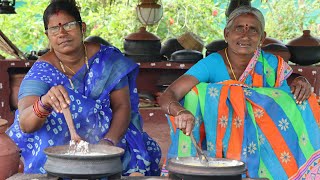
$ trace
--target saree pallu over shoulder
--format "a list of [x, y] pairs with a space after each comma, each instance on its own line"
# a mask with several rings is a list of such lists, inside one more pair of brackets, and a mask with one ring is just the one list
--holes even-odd
[[[183, 100], [184, 107], [189, 110], [194, 114], [196, 122], [193, 132], [198, 141], [211, 157], [222, 157], [240, 160], [245, 162], [248, 170], [247, 175], [253, 178], [262, 177], [266, 177], [270, 179], [285, 179], [297, 177], [311, 177], [310, 172], [315, 172], [319, 167], [320, 132], [318, 124], [320, 108], [314, 94], [301, 105], [297, 105], [294, 100], [291, 93], [285, 85], [285, 79], [291, 72], [281, 60], [278, 61], [274, 59], [270, 60], [261, 56], [252, 70], [256, 72], [247, 71], [247, 76], [242, 82], [230, 80], [218, 83], [200, 83], [189, 92]], [[172, 129], [171, 137], [173, 142], [169, 150], [168, 158], [180, 156], [196, 156], [195, 148], [192, 144], [189, 137], [184, 135], [180, 130], [174, 128], [174, 122], [172, 117], [169, 117], [169, 124]], [[251, 85], [249, 80], [255, 80], [256, 73], [260, 76], [258, 83], [253, 83]]]
[[[39, 96], [46, 93], [53, 86], [61, 85], [65, 87], [71, 100], [70, 109], [76, 130], [82, 138], [92, 144], [98, 143], [103, 138], [110, 128], [112, 120], [112, 111], [110, 105], [110, 94], [123, 77], [127, 77], [130, 94], [131, 106], [131, 120], [127, 132], [117, 145], [126, 151], [122, 158], [123, 166], [123, 175], [127, 175], [133, 172], [140, 172], [146, 175], [156, 175], [160, 174], [158, 165], [161, 157], [161, 150], [157, 143], [144, 132], [142, 130], [142, 119], [138, 111], [138, 95], [135, 81], [138, 71], [138, 65], [132, 61], [124, 57], [118, 49], [111, 47], [101, 46], [100, 50], [92, 57], [89, 60], [89, 69], [84, 65], [71, 79], [74, 85], [74, 89], [71, 88], [68, 78], [56, 68], [47, 62], [41, 61], [37, 61], [26, 75], [21, 85], [19, 96], [20, 99], [26, 96]], [[47, 147], [68, 144], [70, 140], [70, 135], [63, 114], [54, 112], [54, 111], [48, 116], [42, 128], [35, 132], [27, 134], [22, 132], [19, 125], [19, 111], [16, 111], [14, 124], [8, 129], [7, 133], [16, 143], [22, 151], [22, 155], [25, 161], [24, 173], [45, 173], [43, 166], [46, 160], [43, 150]]]

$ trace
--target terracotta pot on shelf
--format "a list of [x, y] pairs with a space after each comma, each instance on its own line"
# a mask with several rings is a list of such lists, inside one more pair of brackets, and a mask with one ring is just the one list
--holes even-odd
[[0, 119], [0, 168], [0, 180], [5, 179], [17, 173], [18, 171], [20, 159], [19, 154], [19, 149], [12, 139], [8, 136], [5, 132], [7, 128], [8, 121], [3, 119]]
[[290, 61], [300, 65], [311, 65], [320, 62], [320, 39], [311, 35], [310, 30], [303, 30], [303, 35], [290, 41], [286, 46], [288, 47], [291, 54], [291, 56]]
[[160, 54], [161, 46], [160, 38], [153, 34], [147, 31], [145, 27], [141, 27], [138, 32], [132, 33], [125, 37], [124, 46], [124, 54], [128, 57], [138, 62], [150, 62], [161, 61], [162, 57]]
[[21, 83], [23, 79], [26, 74], [10, 74], [9, 79], [10, 77], [10, 106], [12, 110], [16, 110], [18, 107], [18, 94], [20, 86]]

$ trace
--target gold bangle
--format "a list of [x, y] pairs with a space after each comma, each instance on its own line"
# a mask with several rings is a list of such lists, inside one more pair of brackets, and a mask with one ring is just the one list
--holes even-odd
[[303, 78], [307, 83], [311, 85], [307, 78], [303, 76], [299, 75], [301, 76], [299, 76], [295, 78], [294, 79], [294, 80], [299, 78]]
[[186, 109], [181, 109], [183, 110], [178, 111], [176, 115], [177, 116], [181, 114], [183, 112], [188, 112], [186, 111], [190, 112]]
[[170, 107], [172, 103], [178, 103], [179, 105], [181, 104], [177, 101], [170, 101], [168, 104], [167, 108], [167, 112], [170, 116], [171, 115], [170, 108]]

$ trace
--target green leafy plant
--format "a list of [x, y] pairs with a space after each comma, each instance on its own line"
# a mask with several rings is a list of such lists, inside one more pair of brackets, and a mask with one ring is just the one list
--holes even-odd
[[[206, 45], [214, 40], [223, 39], [223, 29], [225, 25], [225, 11], [228, 5], [229, 0], [221, 0], [217, 1], [211, 0], [203, 0], [199, 1], [189, 0], [161, 0], [164, 9], [164, 13], [162, 18], [159, 23], [153, 26], [148, 26], [147, 30], [160, 37], [162, 43], [169, 38], [176, 37], [187, 31], [190, 31], [200, 36]], [[98, 1], [94, 0], [77, 0], [78, 4], [81, 8], [82, 20], [87, 23], [87, 29], [86, 36], [95, 35], [100, 36], [121, 50], [123, 50], [124, 37], [138, 30], [141, 25], [136, 16], [135, 8], [139, 0], [102, 0]], [[266, 1], [256, 0], [251, 0], [252, 4], [261, 4], [260, 8], [265, 12], [266, 24], [266, 29], [268, 36], [281, 40], [285, 42], [296, 37], [300, 36], [303, 29], [310, 29], [313, 36], [320, 36], [319, 15], [320, 4], [318, 1], [306, 0], [285, 1], [271, 0]], [[28, 53], [32, 50], [38, 51], [47, 47], [48, 42], [44, 30], [42, 18], [43, 11], [49, 3], [49, 0], [46, 1], [22, 0], [18, 4], [16, 10], [17, 14], [11, 15], [0, 14], [0, 26], [5, 35], [22, 51]], [[10, 57], [4, 52], [0, 51], [1, 54]]]

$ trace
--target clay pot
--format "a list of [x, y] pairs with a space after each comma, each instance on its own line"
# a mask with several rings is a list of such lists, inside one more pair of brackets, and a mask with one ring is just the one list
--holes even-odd
[[3, 119], [0, 119], [0, 168], [0, 180], [5, 179], [17, 173], [18, 171], [20, 159], [19, 154], [19, 149], [12, 139], [8, 136], [5, 132], [7, 128], [8, 121]]
[[25, 75], [26, 74], [10, 74], [10, 106], [12, 110], [16, 110], [18, 107], [18, 94], [21, 82], [23, 79]]
[[125, 37], [124, 46], [125, 55], [130, 58], [138, 62], [148, 62], [161, 61], [162, 57], [160, 54], [161, 44], [160, 39], [156, 36], [153, 34], [149, 32], [147, 32], [145, 27], [141, 27], [139, 31], [135, 33], [133, 33]]
[[311, 37], [310, 30], [303, 30], [303, 35], [290, 41], [286, 46], [288, 47], [291, 54], [291, 56], [290, 61], [300, 65], [309, 65], [314, 64], [320, 62], [320, 39], [312, 36]]
[[177, 62], [193, 62], [193, 63], [197, 62], [203, 58], [203, 56], [201, 52], [194, 50], [185, 49], [177, 51], [173, 53], [172, 54], [170, 60], [170, 61]]
[[172, 53], [176, 52], [174, 51], [183, 50], [184, 48], [184, 46], [183, 48], [179, 42], [178, 42], [176, 38], [171, 38], [169, 39], [163, 44], [161, 48], [160, 53], [162, 55], [168, 60], [170, 59]]
[[287, 45], [292, 46], [320, 46], [320, 39], [315, 37], [311, 36], [311, 34], [310, 30], [303, 30], [303, 35], [290, 41], [289, 41]]

